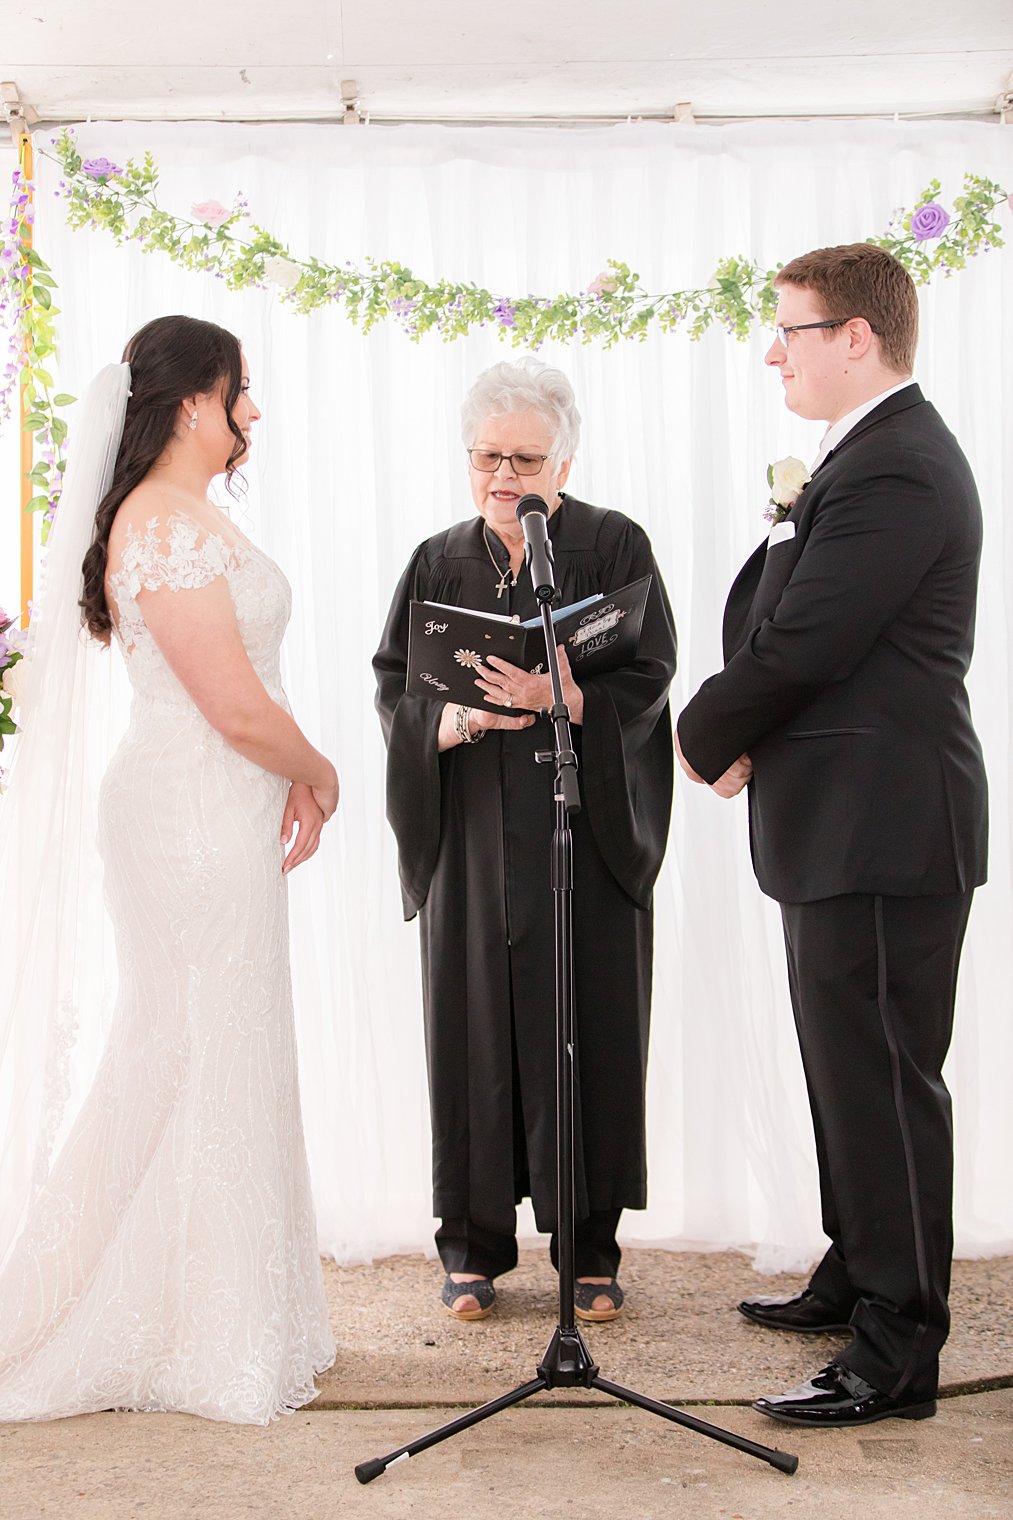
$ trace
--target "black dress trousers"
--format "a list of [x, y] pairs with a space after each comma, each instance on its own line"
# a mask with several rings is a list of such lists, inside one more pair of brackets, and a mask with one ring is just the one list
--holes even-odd
[[807, 903], [781, 905], [792, 1000], [812, 1111], [819, 1167], [824, 1229], [832, 1244], [811, 1279], [812, 1290], [850, 1321], [855, 1338], [838, 1359], [880, 1391], [892, 1396], [932, 1398], [938, 1384], [938, 1356], [949, 1327], [947, 1300], [952, 1249], [952, 1130], [950, 1097], [941, 1073], [951, 1036], [958, 962], [973, 893], [893, 898], [854, 893]]

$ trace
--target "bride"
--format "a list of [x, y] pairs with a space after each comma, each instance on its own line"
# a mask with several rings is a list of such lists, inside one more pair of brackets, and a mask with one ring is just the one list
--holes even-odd
[[[239, 341], [211, 323], [176, 315], [149, 322], [127, 345], [124, 364], [103, 370], [82, 405], [25, 664], [28, 681], [10, 787], [0, 806], [0, 872], [17, 860], [26, 873], [13, 915], [19, 963], [2, 978], [14, 990], [0, 1020], [0, 1101], [10, 1100], [0, 1167], [0, 1420], [44, 1419], [112, 1408], [183, 1411], [219, 1420], [262, 1423], [315, 1397], [314, 1375], [333, 1361], [300, 1114], [288, 952], [286, 873], [313, 853], [339, 798], [336, 770], [295, 725], [280, 683], [279, 649], [291, 606], [285, 576], [208, 498], [209, 482], [247, 459], [258, 413]], [[114, 638], [124, 654], [133, 694], [130, 725], [101, 783], [97, 818], [106, 903], [115, 933], [119, 996], [90, 1087], [75, 1116], [67, 1101], [73, 1024], [65, 1009], [88, 998], [79, 967], [67, 966], [64, 897], [95, 892], [68, 870], [88, 829], [73, 766], [88, 767], [82, 724], [97, 646]]]

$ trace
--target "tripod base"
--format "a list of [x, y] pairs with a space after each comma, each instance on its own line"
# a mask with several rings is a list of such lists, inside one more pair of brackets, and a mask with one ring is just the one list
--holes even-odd
[[590, 1388], [599, 1371], [578, 1329], [574, 1327], [566, 1329], [557, 1326], [537, 1370], [546, 1388], [581, 1386]]
[[537, 1377], [459, 1417], [385, 1456], [366, 1460], [354, 1468], [359, 1483], [367, 1484], [393, 1466], [544, 1390], [578, 1386], [596, 1389], [622, 1402], [628, 1403], [762, 1460], [786, 1474], [795, 1473], [799, 1457], [754, 1442], [692, 1416], [669, 1405], [601, 1377], [579, 1330], [557, 1326], [538, 1368]]

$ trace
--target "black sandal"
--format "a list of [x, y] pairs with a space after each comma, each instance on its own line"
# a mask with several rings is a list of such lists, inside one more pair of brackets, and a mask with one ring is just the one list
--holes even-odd
[[[575, 1314], [584, 1321], [601, 1322], [611, 1320], [617, 1317], [621, 1311], [624, 1303], [624, 1293], [614, 1276], [608, 1284], [575, 1282], [574, 1299]], [[607, 1310], [593, 1309], [594, 1301], [601, 1296], [607, 1297], [613, 1306]]]
[[[496, 1301], [496, 1291], [492, 1281], [486, 1277], [469, 1282], [455, 1282], [447, 1273], [441, 1293], [441, 1301], [449, 1313], [456, 1319], [462, 1321], [474, 1321], [482, 1319], [492, 1312]], [[460, 1298], [469, 1296], [474, 1297], [480, 1306], [476, 1310], [460, 1311], [453, 1307]]]

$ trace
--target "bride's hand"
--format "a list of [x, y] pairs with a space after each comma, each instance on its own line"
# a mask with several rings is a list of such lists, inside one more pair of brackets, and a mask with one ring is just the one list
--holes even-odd
[[303, 783], [291, 783], [282, 822], [281, 837], [283, 845], [288, 845], [293, 835], [293, 830], [297, 830], [295, 841], [285, 856], [282, 869], [283, 876], [316, 853], [325, 818], [323, 811], [316, 800], [313, 789]]
[[321, 810], [325, 821], [329, 820], [333, 815], [337, 807], [339, 798], [339, 783], [337, 774], [332, 765], [331, 770], [332, 783], [325, 786], [313, 786], [312, 791], [313, 799]]

